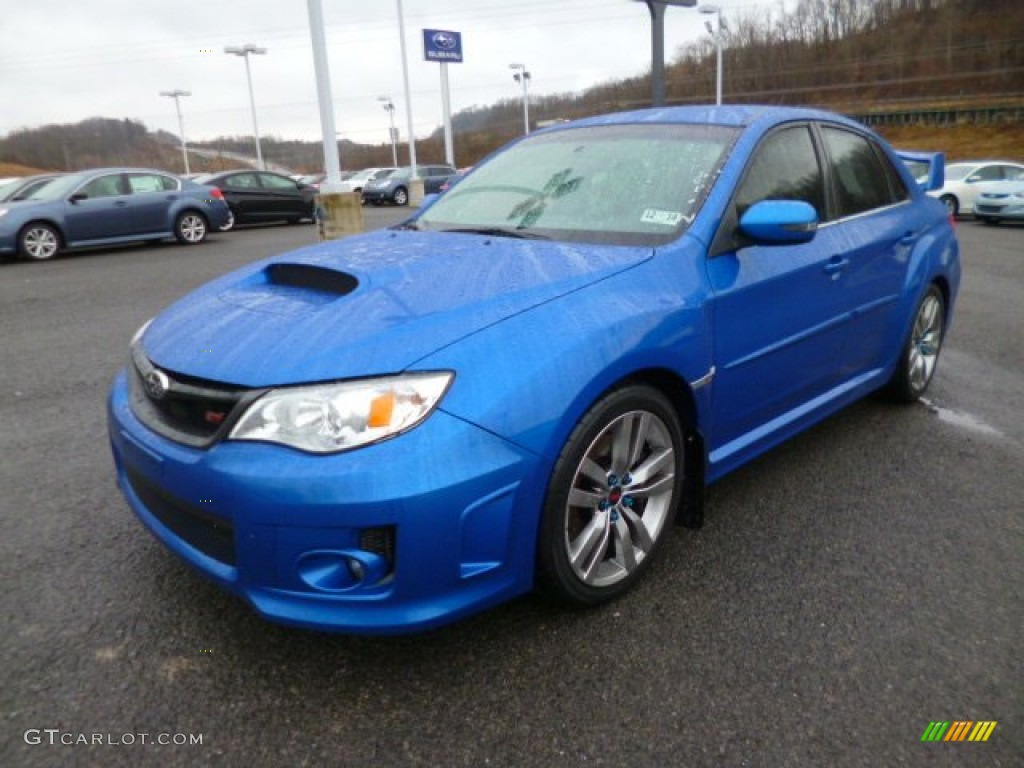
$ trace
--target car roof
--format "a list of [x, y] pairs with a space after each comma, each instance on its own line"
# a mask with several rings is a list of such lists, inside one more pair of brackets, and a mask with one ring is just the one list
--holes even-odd
[[768, 125], [799, 120], [828, 120], [863, 129], [863, 125], [837, 113], [809, 108], [768, 105], [733, 105], [725, 106], [703, 105], [702, 106], [660, 107], [616, 113], [584, 119], [543, 129], [545, 131], [555, 131], [562, 128], [601, 125], [660, 123], [677, 124], [707, 124], [740, 127], [762, 124]]

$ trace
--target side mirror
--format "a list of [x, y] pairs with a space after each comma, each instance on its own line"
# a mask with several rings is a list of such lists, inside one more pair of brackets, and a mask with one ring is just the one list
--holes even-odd
[[88, 194], [83, 192], [79, 192], [74, 194], [69, 198], [69, 203], [76, 204], [83, 200], [88, 199]]
[[739, 230], [757, 244], [794, 244], [808, 242], [814, 238], [818, 224], [817, 214], [813, 206], [803, 201], [764, 200], [753, 205], [740, 217]]
[[975, 175], [968, 177], [966, 180], [967, 183], [976, 183], [981, 181], [982, 180], [981, 176]]

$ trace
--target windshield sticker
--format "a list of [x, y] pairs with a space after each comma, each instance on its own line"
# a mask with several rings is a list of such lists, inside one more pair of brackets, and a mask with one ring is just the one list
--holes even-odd
[[645, 209], [641, 217], [641, 222], [651, 224], [655, 224], [672, 227], [676, 226], [684, 219], [684, 215], [680, 212], [650, 208]]

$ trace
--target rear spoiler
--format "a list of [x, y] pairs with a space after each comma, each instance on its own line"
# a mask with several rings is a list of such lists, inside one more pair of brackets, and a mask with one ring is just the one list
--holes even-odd
[[896, 154], [909, 168], [918, 185], [926, 191], [940, 190], [944, 184], [944, 176], [945, 156], [944, 152], [913, 152], [897, 150]]

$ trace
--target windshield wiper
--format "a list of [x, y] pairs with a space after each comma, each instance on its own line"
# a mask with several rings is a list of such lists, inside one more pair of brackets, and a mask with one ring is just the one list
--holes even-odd
[[396, 230], [411, 230], [418, 231], [422, 229], [417, 222], [413, 221], [409, 221], [396, 225], [389, 229]]
[[515, 229], [510, 229], [498, 227], [467, 227], [465, 228], [451, 228], [438, 231], [446, 232], [474, 234], [522, 239], [529, 239], [550, 240], [551, 238], [547, 236]]

